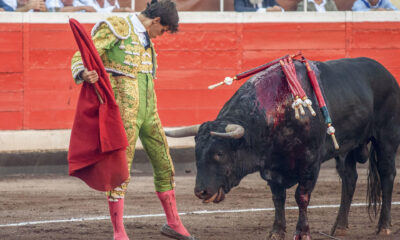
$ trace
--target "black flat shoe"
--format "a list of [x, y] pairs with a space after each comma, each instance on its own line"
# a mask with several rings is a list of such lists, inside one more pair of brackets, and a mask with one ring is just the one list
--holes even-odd
[[162, 234], [168, 237], [179, 240], [200, 240], [198, 239], [197, 239], [193, 236], [186, 236], [182, 235], [171, 228], [168, 224], [164, 224], [160, 230]]

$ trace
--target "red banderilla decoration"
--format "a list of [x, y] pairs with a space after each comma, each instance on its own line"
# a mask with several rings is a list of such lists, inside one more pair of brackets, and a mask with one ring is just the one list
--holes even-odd
[[295, 111], [295, 118], [298, 119], [300, 118], [299, 111], [300, 109], [300, 114], [304, 116], [305, 112], [303, 106], [308, 108], [312, 115], [312, 116], [316, 116], [315, 112], [311, 106], [312, 104], [311, 100], [307, 97], [300, 83], [297, 78], [295, 66], [294, 67], [293, 61], [291, 57], [289, 57], [281, 60], [280, 61], [281, 66], [284, 73], [285, 73], [288, 84], [294, 98], [294, 103], [293, 101], [292, 107]]
[[262, 71], [277, 63], [279, 63], [279, 61], [286, 58], [291, 57], [293, 58], [301, 55], [301, 52], [296, 53], [298, 54], [286, 55], [280, 58], [270, 62], [257, 67], [241, 73], [236, 75], [232, 78], [230, 77], [226, 77], [223, 81], [209, 86], [208, 89], [213, 89], [224, 84], [229, 85], [230, 85], [234, 82], [233, 81], [242, 79]]
[[339, 148], [335, 135], [335, 129], [332, 125], [332, 121], [330, 117], [330, 115], [325, 102], [320, 88], [316, 77], [314, 72], [311, 68], [309, 63], [307, 59], [305, 59], [303, 55], [302, 57], [302, 61], [305, 65], [307, 70], [307, 73], [313, 88], [319, 104], [320, 108], [325, 120], [325, 122], [327, 125], [327, 134], [330, 135], [334, 144], [335, 149], [338, 150]]

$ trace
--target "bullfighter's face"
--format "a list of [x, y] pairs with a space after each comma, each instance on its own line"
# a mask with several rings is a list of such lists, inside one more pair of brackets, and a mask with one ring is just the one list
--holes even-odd
[[168, 31], [168, 26], [165, 26], [161, 25], [161, 18], [159, 17], [155, 17], [157, 18], [152, 19], [151, 24], [148, 29], [148, 33], [150, 38], [153, 39], [159, 36], [161, 36], [166, 32]]
[[224, 132], [227, 124], [223, 124], [214, 122], [206, 122], [201, 126], [195, 139], [196, 143], [196, 159], [197, 171], [195, 191], [195, 195], [206, 203], [213, 202], [217, 203], [221, 201], [225, 198], [225, 193], [229, 192], [231, 188], [239, 184], [241, 178], [234, 172], [237, 167], [235, 167], [236, 151], [236, 145], [240, 143], [240, 139], [225, 138], [218, 136], [212, 136], [209, 132]]

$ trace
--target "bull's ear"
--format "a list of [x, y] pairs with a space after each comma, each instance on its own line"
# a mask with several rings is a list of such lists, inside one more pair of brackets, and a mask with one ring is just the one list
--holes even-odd
[[228, 124], [225, 129], [225, 133], [211, 131], [209, 135], [222, 137], [224, 138], [228, 138], [239, 139], [243, 137], [245, 133], [245, 129], [240, 125], [236, 124]]

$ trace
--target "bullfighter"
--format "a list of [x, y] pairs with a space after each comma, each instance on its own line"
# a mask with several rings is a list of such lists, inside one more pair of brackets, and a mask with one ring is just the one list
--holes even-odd
[[[152, 0], [144, 11], [138, 14], [132, 14], [126, 17], [113, 16], [97, 23], [92, 30], [92, 39], [107, 72], [114, 92], [115, 99], [120, 109], [120, 112], [129, 143], [126, 152], [129, 171], [131, 169], [137, 138], [140, 137], [142, 144], [150, 159], [152, 165], [156, 193], [162, 204], [168, 222], [162, 226], [161, 233], [175, 239], [194, 240], [182, 223], [177, 212], [175, 196], [174, 168], [166, 139], [157, 110], [157, 103], [153, 80], [155, 76], [157, 67], [156, 56], [152, 39], [162, 35], [166, 32], [173, 33], [177, 32], [179, 19], [175, 3], [170, 0]], [[123, 184], [107, 193], [110, 215], [114, 232], [114, 240], [125, 240], [129, 239], [124, 227], [123, 220], [124, 197], [127, 191], [127, 187], [130, 181], [130, 176]], [[73, 57], [71, 70], [76, 83], [81, 83], [85, 81], [92, 84], [99, 80], [98, 74], [94, 71], [88, 71], [83, 64], [79, 50]]]

